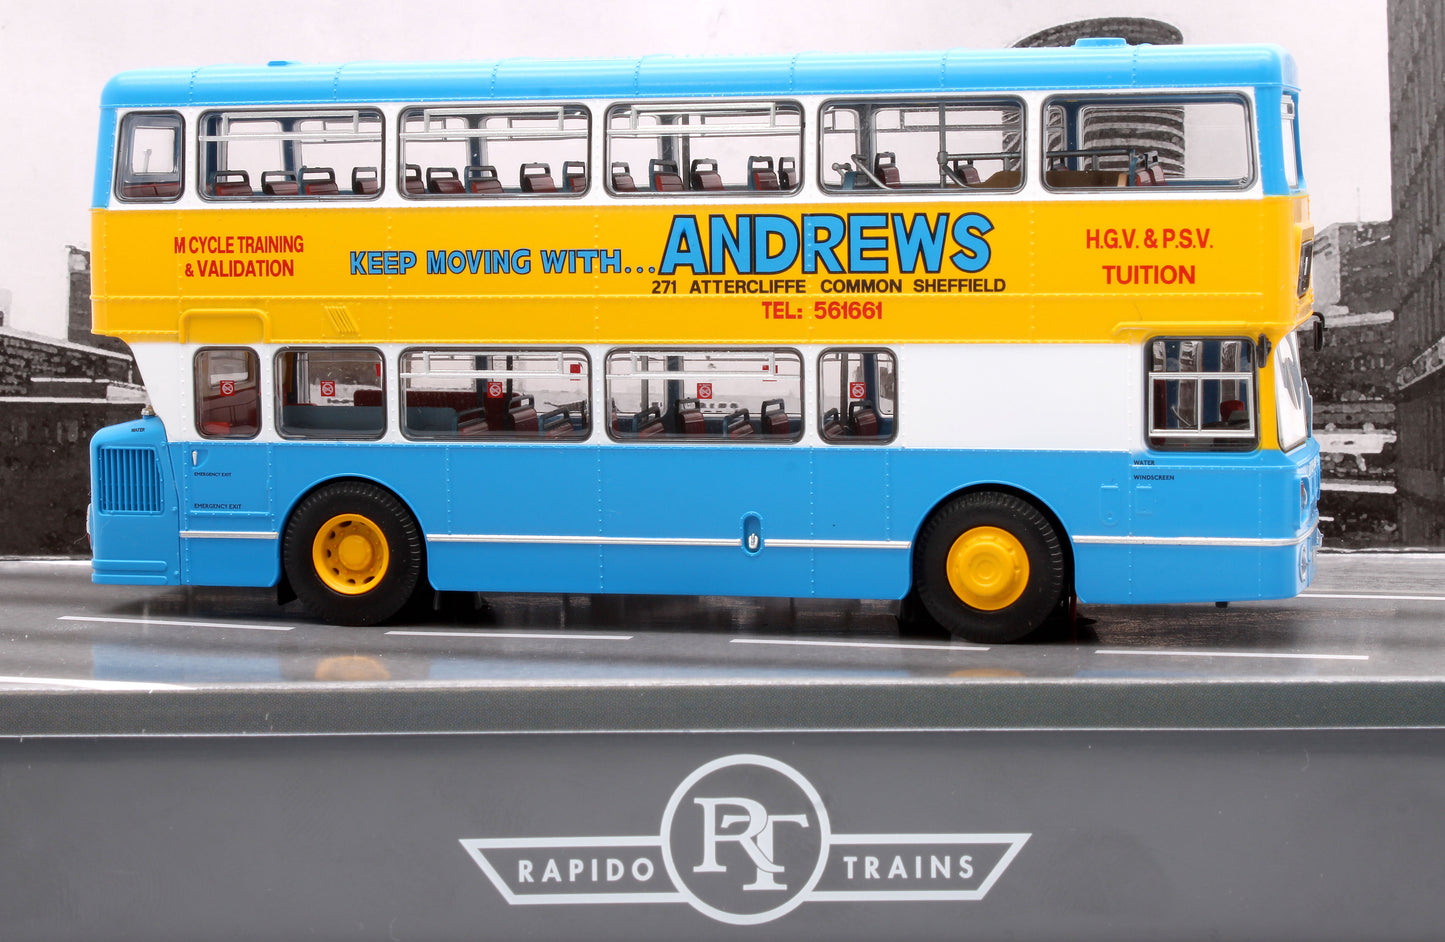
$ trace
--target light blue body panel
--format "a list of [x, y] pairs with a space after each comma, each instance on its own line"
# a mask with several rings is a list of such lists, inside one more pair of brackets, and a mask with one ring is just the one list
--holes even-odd
[[1312, 578], [1319, 473], [1318, 446], [1312, 441], [1294, 451], [1231, 454], [1005, 451], [766, 445], [486, 443], [395, 444], [202, 442], [163, 444], [159, 421], [151, 419], [101, 431], [94, 446], [146, 444], [157, 449], [166, 493], [159, 513], [112, 515], [92, 509], [97, 582], [270, 586], [281, 577], [281, 540], [289, 513], [306, 493], [332, 479], [359, 478], [390, 488], [411, 510], [425, 534], [429, 581], [438, 589], [495, 592], [642, 593], [898, 599], [909, 591], [917, 533], [932, 509], [969, 487], [1000, 487], [1027, 495], [1056, 520], [1072, 552], [1074, 588], [1080, 601], [1103, 603], [1211, 601], [1290, 597]]
[[[96, 584], [173, 585], [181, 583], [178, 492], [170, 461], [164, 459], [166, 444], [165, 428], [158, 418], [151, 417], [100, 429], [91, 441], [91, 505], [89, 511], [92, 551], [92, 579]], [[139, 487], [131, 487], [129, 474], [124, 489], [145, 492], [145, 501], [127, 500], [116, 485], [99, 485], [101, 477], [114, 478], [110, 466], [103, 466], [99, 458], [102, 448], [144, 459], [131, 464], [152, 480]], [[111, 503], [122, 505], [111, 509]]]
[[1041, 90], [1258, 88], [1265, 193], [1288, 193], [1279, 165], [1279, 91], [1298, 89], [1295, 61], [1282, 48], [1266, 45], [1196, 46], [1130, 46], [1118, 41], [1059, 48], [877, 53], [804, 53], [790, 56], [714, 57], [650, 56], [636, 59], [554, 60], [528, 59], [430, 63], [281, 64], [130, 71], [114, 76], [103, 90], [101, 130], [93, 206], [109, 206], [116, 110], [299, 105], [483, 101], [657, 99], [684, 97], [766, 97], [820, 95], [966, 93]]

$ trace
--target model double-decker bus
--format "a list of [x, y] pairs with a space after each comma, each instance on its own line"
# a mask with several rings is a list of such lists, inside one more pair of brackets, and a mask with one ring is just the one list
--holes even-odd
[[93, 220], [94, 329], [130, 343], [150, 394], [148, 414], [95, 436], [90, 523], [97, 583], [276, 587], [328, 621], [365, 625], [391, 618], [416, 591], [684, 594], [905, 599], [964, 639], [999, 642], [1024, 636], [1069, 599], [1102, 604], [1289, 598], [1312, 579], [1319, 470], [1295, 333], [1310, 319], [1312, 237], [1295, 121], [1299, 93], [1293, 61], [1274, 47], [1138, 47], [1090, 39], [1071, 48], [777, 57], [223, 67], [122, 73], [103, 92]]

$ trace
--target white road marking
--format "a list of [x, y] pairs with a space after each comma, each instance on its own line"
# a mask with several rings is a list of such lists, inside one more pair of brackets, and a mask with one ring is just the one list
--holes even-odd
[[287, 626], [260, 624], [248, 624], [205, 622], [91, 616], [69, 616], [59, 616], [58, 620], [71, 621], [127, 624], [149, 626], [187, 627], [206, 628], [223, 628], [274, 631], [293, 631], [295, 626]]
[[471, 631], [389, 630], [385, 634], [392, 635], [436, 637], [462, 637], [480, 639], [493, 639], [497, 638], [518, 639], [608, 641], [629, 641], [633, 639], [633, 635], [575, 634], [552, 632], [505, 632], [481, 630]]
[[775, 639], [733, 638], [730, 643], [764, 645], [839, 647], [892, 649], [911, 649], [941, 651], [963, 651], [978, 652], [991, 650], [988, 647], [950, 644], [922, 644], [871, 642]]
[[1234, 652], [1154, 649], [1098, 649], [1094, 653], [1099, 655], [1108, 654], [1212, 657], [1258, 658], [1271, 659], [1302, 659], [1347, 660], [1369, 660], [1369, 655], [1325, 654], [1308, 654], [1261, 652]]
[[1313, 598], [1351, 600], [1406, 601], [1436, 601], [1445, 602], [1445, 595], [1396, 595], [1374, 594], [1347, 594], [1304, 592], [1300, 597]]
[[156, 682], [111, 681], [67, 678], [0, 676], [0, 684], [22, 684], [52, 686], [105, 691], [150, 690], [166, 689], [185, 690], [194, 688], [184, 685]]

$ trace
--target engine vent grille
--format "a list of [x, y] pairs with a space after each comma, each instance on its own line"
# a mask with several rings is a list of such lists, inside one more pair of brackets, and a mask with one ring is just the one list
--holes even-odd
[[104, 514], [160, 514], [163, 509], [162, 480], [156, 453], [153, 448], [104, 446], [98, 450], [97, 489], [97, 510]]

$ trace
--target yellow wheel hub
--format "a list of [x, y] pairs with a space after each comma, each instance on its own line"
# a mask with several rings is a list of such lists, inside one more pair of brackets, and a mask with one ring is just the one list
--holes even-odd
[[989, 526], [969, 529], [957, 539], [949, 550], [946, 567], [949, 584], [959, 599], [972, 608], [987, 611], [998, 611], [1016, 602], [1027, 587], [1030, 573], [1027, 552], [1018, 539], [1006, 530]]
[[359, 595], [374, 589], [386, 573], [390, 559], [387, 541], [379, 526], [367, 517], [356, 514], [342, 514], [331, 518], [318, 531], [313, 541], [312, 558], [316, 574], [327, 587], [342, 594]]

